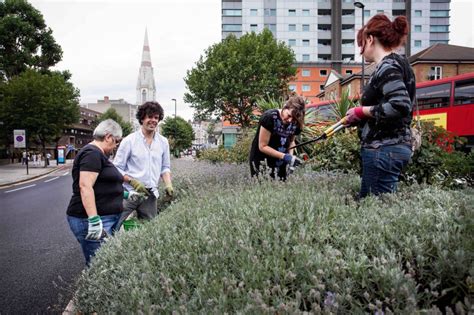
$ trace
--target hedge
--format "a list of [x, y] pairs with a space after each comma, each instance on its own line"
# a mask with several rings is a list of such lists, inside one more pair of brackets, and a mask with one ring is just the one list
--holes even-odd
[[368, 197], [359, 203], [353, 200], [360, 184], [357, 176], [337, 173], [316, 173], [308, 169], [301, 169], [285, 182], [249, 179], [247, 167], [239, 165], [216, 166], [201, 162], [186, 164], [176, 160], [174, 167], [179, 199], [152, 221], [135, 230], [119, 234], [101, 248], [90, 269], [84, 271], [78, 282], [75, 302], [79, 311], [86, 313], [190, 313], [211, 314], [234, 313], [349, 313], [406, 314], [418, 312], [472, 311], [474, 236], [474, 195], [472, 189], [449, 191], [427, 186], [402, 186], [400, 193], [379, 198]]

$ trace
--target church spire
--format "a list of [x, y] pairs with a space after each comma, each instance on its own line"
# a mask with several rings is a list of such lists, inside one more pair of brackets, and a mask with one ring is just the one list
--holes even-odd
[[137, 91], [137, 104], [140, 105], [148, 101], [156, 101], [156, 90], [150, 51], [147, 29], [146, 28], [145, 33], [144, 42], [141, 62], [137, 84], [136, 93]]

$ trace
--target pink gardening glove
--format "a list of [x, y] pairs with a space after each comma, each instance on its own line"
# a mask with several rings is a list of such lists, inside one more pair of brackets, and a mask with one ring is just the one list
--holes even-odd
[[347, 126], [352, 126], [367, 118], [363, 111], [363, 107], [353, 107], [355, 108], [350, 108], [347, 112], [345, 117], [346, 119], [344, 125]]

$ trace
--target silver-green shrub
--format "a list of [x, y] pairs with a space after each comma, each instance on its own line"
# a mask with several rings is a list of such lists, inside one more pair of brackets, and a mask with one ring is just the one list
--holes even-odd
[[77, 309], [84, 313], [177, 313], [221, 314], [226, 313], [346, 313], [410, 314], [418, 312], [435, 312], [449, 307], [457, 311], [472, 309], [473, 280], [474, 198], [473, 190], [447, 191], [434, 187], [415, 186], [403, 187], [399, 193], [381, 198], [367, 198], [358, 204], [352, 197], [358, 190], [360, 180], [352, 175], [333, 173], [320, 174], [303, 169], [290, 176], [287, 182], [249, 179], [248, 168], [241, 165], [218, 166], [200, 162], [177, 162], [173, 166], [173, 177], [181, 197], [154, 220], [133, 231], [120, 233], [101, 248], [90, 269], [86, 270], [79, 279], [75, 298]]

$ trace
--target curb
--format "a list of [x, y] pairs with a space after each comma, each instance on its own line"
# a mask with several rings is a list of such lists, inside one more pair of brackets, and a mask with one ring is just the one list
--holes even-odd
[[55, 171], [60, 170], [66, 167], [66, 165], [60, 165], [62, 166], [58, 166], [46, 172], [41, 174], [35, 175], [31, 177], [17, 181], [4, 184], [0, 184], [0, 188], [6, 187], [8, 186], [20, 184], [31, 180], [36, 179], [45, 175], [47, 175]]

